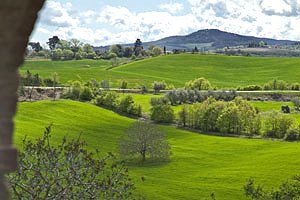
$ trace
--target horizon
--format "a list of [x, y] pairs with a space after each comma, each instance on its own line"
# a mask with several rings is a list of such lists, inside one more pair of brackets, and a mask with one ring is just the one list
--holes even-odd
[[282, 40], [300, 41], [299, 29], [296, 22], [300, 19], [300, 0], [291, 1], [279, 0], [272, 2], [265, 0], [254, 0], [245, 2], [241, 2], [236, 0], [216, 0], [212, 1], [204, 0], [167, 0], [138, 3], [134, 0], [120, 1], [114, 0], [110, 1], [106, 0], [101, 1], [93, 0], [86, 4], [86, 1], [80, 0], [73, 2], [66, 0], [48, 0], [41, 13], [37, 24], [34, 31], [31, 36], [31, 41], [40, 42], [44, 45], [50, 37], [56, 35], [62, 39], [68, 40], [72, 38], [76, 38], [86, 43], [89, 43], [94, 46], [105, 46], [115, 44], [124, 44], [133, 43], [138, 37], [144, 42], [155, 41], [166, 37], [175, 36], [182, 36], [190, 34], [200, 30], [213, 29], [217, 29], [222, 31], [241, 35]]

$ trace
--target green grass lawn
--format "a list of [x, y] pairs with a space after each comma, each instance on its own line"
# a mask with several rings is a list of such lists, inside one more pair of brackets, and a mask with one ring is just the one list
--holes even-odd
[[[300, 72], [299, 68], [300, 58], [272, 58], [250, 57], [242, 57], [215, 55], [204, 55], [181, 54], [177, 55], [172, 55], [156, 57], [134, 62], [117, 67], [111, 70], [105, 70], [112, 64], [108, 61], [95, 61], [91, 60], [73, 61], [59, 61], [54, 62], [50, 61], [26, 61], [20, 70], [22, 74], [29, 70], [34, 73], [38, 73], [43, 77], [49, 76], [54, 72], [58, 73], [62, 82], [65, 83], [71, 80], [78, 80], [78, 75], [84, 80], [96, 79], [100, 81], [106, 79], [112, 81], [112, 86], [117, 87], [120, 79], [127, 79], [131, 88], [140, 83], [147, 84], [150, 88], [151, 82], [159, 80], [164, 80], [169, 84], [173, 84], [178, 87], [184, 86], [184, 83], [190, 80], [201, 77], [205, 77], [215, 86], [219, 88], [235, 88], [239, 86], [244, 86], [252, 84], [263, 84], [268, 81], [275, 78], [284, 80], [290, 82], [300, 82]], [[91, 67], [86, 67], [87, 64]]]
[[281, 106], [287, 105], [291, 108], [294, 108], [294, 104], [291, 102], [282, 102], [266, 101], [252, 101], [251, 103], [253, 106], [258, 108], [259, 110], [259, 111], [263, 112], [275, 110], [276, 111], [281, 111]]
[[[220, 137], [203, 135], [180, 130], [173, 127], [161, 126], [162, 130], [167, 133], [172, 149], [171, 162], [159, 165], [149, 164], [141, 166], [130, 166], [130, 173], [137, 187], [138, 192], [144, 194], [147, 199], [198, 199], [209, 199], [210, 192], [214, 192], [217, 198], [226, 200], [239, 199], [245, 199], [243, 195], [243, 186], [248, 178], [252, 177], [267, 188], [275, 187], [282, 181], [299, 172], [300, 168], [300, 143], [292, 143], [276, 141]], [[90, 149], [98, 148], [104, 152], [111, 151], [116, 152], [119, 138], [127, 127], [134, 121], [118, 115], [110, 111], [84, 103], [63, 100], [54, 102], [45, 101], [30, 103], [20, 103], [16, 120], [16, 130], [15, 143], [19, 144], [24, 135], [34, 138], [42, 134], [44, 127], [53, 122], [53, 140], [56, 141], [66, 135], [70, 138], [78, 137], [79, 133], [88, 143]], [[141, 182], [141, 176], [145, 177], [145, 182]]]

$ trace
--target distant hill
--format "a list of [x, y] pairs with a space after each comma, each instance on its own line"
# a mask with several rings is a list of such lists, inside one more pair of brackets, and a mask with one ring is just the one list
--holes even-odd
[[[156, 41], [148, 42], [143, 43], [144, 48], [148, 48], [151, 45], [156, 45], [162, 47], [166, 46], [167, 50], [180, 49], [184, 49], [188, 50], [192, 49], [197, 45], [198, 49], [213, 50], [226, 47], [238, 46], [242, 46], [247, 45], [251, 43], [259, 43], [261, 40], [270, 45], [291, 45], [296, 43], [296, 41], [284, 40], [278, 40], [267, 38], [261, 38], [250, 36], [246, 36], [227, 32], [221, 31], [217, 29], [207, 29], [203, 30], [200, 30], [185, 36], [173, 36], [161, 39]], [[108, 49], [109, 45], [105, 47], [95, 47], [95, 49]], [[124, 47], [129, 46], [133, 46], [133, 44], [123, 44]]]

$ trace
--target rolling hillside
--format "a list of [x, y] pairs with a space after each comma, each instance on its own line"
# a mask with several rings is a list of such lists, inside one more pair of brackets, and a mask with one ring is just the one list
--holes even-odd
[[95, 79], [99, 81], [105, 79], [110, 80], [113, 87], [117, 87], [120, 80], [124, 79], [128, 81], [130, 87], [134, 87], [138, 84], [146, 84], [149, 88], [154, 81], [164, 80], [169, 84], [173, 84], [177, 87], [183, 87], [186, 81], [200, 77], [205, 77], [215, 86], [219, 88], [235, 88], [239, 86], [244, 86], [252, 84], [262, 84], [275, 78], [284, 80], [290, 82], [300, 82], [300, 58], [271, 58], [249, 57], [240, 57], [213, 55], [178, 54], [180, 55], [172, 55], [156, 57], [134, 62], [120, 66], [111, 70], [106, 70], [110, 63], [106, 61], [83, 60], [81, 61], [61, 61], [57, 62], [49, 61], [27, 61], [20, 70], [21, 74], [25, 74], [28, 69], [33, 73], [38, 73], [43, 77], [49, 77], [52, 73], [57, 72], [61, 82], [66, 83], [71, 80], [79, 80], [77, 79], [88, 80]]
[[[217, 199], [229, 200], [234, 199], [244, 199], [242, 187], [250, 176], [268, 188], [274, 187], [287, 178], [299, 172], [300, 166], [299, 152], [300, 148], [299, 143], [291, 143], [275, 141], [242, 139], [209, 136], [192, 133], [161, 125], [162, 130], [168, 134], [168, 138], [172, 148], [171, 162], [159, 165], [151, 164], [146, 164], [139, 166], [130, 166], [130, 173], [137, 187], [138, 192], [142, 193], [149, 199], [208, 199], [211, 192], [215, 193]], [[24, 135], [34, 138], [42, 134], [43, 128], [53, 122], [53, 140], [57, 141], [65, 135], [72, 139], [82, 133], [82, 137], [88, 142], [90, 149], [98, 148], [103, 152], [111, 151], [116, 152], [118, 141], [124, 130], [134, 121], [118, 115], [110, 111], [84, 103], [63, 100], [54, 102], [45, 101], [30, 103], [20, 103], [18, 114], [15, 120], [16, 124], [16, 132], [15, 143], [19, 144]], [[145, 182], [141, 182], [141, 176], [145, 176]]]

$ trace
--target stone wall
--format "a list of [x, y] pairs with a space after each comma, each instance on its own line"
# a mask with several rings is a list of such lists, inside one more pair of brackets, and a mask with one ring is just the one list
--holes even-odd
[[18, 68], [23, 62], [23, 56], [31, 33], [36, 20], [38, 12], [44, 4], [44, 0], [0, 0], [0, 77], [0, 199], [3, 200], [9, 199], [8, 193], [6, 189], [4, 177], [5, 173], [16, 170], [17, 166], [17, 154], [16, 149], [12, 146], [13, 132], [14, 131], [13, 118], [16, 112], [17, 98], [16, 93], [18, 85]]

